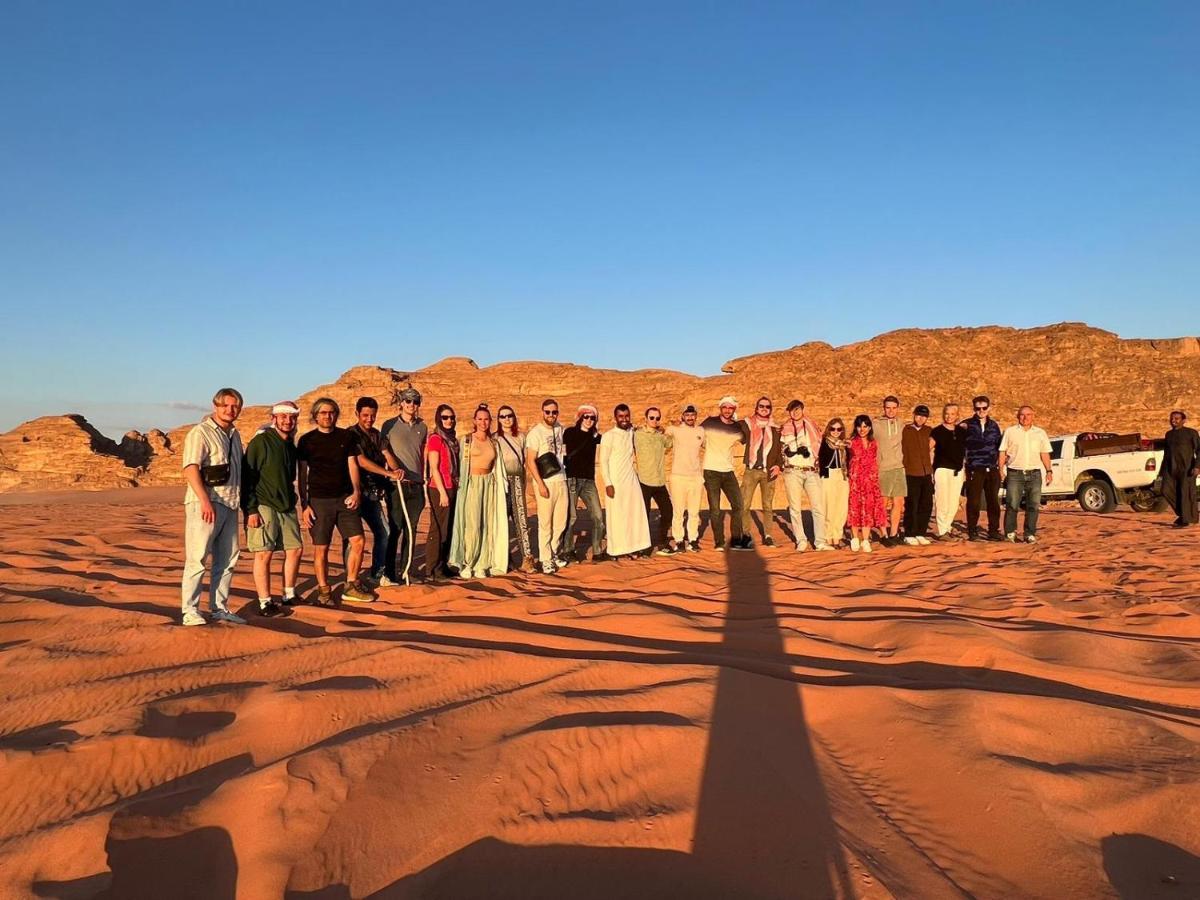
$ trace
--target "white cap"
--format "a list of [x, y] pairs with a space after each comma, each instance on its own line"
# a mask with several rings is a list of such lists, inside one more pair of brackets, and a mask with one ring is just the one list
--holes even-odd
[[728, 406], [737, 407], [738, 405], [736, 398], [731, 395], [726, 395], [719, 401], [718, 405], [719, 407]]
[[273, 405], [271, 409], [271, 415], [299, 415], [300, 410], [294, 402], [290, 401], [282, 401]]

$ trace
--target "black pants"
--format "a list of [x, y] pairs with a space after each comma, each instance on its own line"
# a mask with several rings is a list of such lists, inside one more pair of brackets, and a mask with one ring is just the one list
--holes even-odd
[[1162, 483], [1162, 494], [1176, 514], [1177, 522], [1187, 524], [1197, 524], [1197, 498], [1195, 480], [1190, 473], [1181, 478], [1177, 478], [1172, 474], [1163, 474]]
[[904, 513], [904, 532], [906, 537], [924, 537], [927, 531], [933, 508], [933, 477], [926, 475], [915, 476], [906, 474], [907, 492]]
[[426, 545], [425, 570], [427, 577], [447, 574], [447, 565], [453, 531], [457, 489], [451, 489], [446, 491], [448, 498], [448, 505], [444, 507], [440, 505], [437, 492], [432, 492], [430, 500], [430, 522]]
[[[425, 503], [423, 487], [419, 482], [403, 482], [398, 486], [390, 486], [387, 495], [390, 525], [386, 550], [385, 573], [392, 581], [399, 581], [397, 571], [411, 571], [417, 528]], [[403, 554], [399, 566], [397, 566], [397, 550]]]
[[664, 547], [668, 545], [669, 537], [668, 538], [673, 516], [673, 507], [669, 492], [665, 485], [653, 486], [641, 484], [641, 488], [646, 508], [647, 521], [651, 522], [650, 513], [652, 501], [657, 504], [659, 512], [659, 525], [654, 543], [656, 547]]
[[1000, 507], [998, 494], [1000, 483], [998, 467], [989, 466], [968, 468], [966, 478], [967, 501], [966, 510], [966, 518], [968, 533], [971, 537], [977, 534], [982, 502], [986, 502], [989, 536], [1000, 535]]
[[742, 515], [742, 495], [735, 473], [704, 470], [703, 474], [709, 510], [710, 523], [715, 545], [719, 547], [724, 544], [724, 532], [723, 513], [720, 505], [722, 492], [729, 501], [731, 509], [731, 532], [733, 541], [738, 542], [743, 538]]

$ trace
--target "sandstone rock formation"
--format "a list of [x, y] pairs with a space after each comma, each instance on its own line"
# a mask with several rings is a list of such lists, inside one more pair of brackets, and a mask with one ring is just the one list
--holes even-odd
[[[737, 395], [744, 414], [760, 393], [775, 398], [777, 421], [788, 398], [801, 397], [816, 420], [879, 410], [881, 398], [890, 392], [899, 396], [905, 413], [921, 401], [933, 408], [935, 421], [945, 400], [958, 400], [967, 415], [972, 395], [988, 393], [1003, 425], [1014, 421], [1014, 408], [1027, 401], [1037, 408], [1038, 422], [1053, 433], [1085, 430], [1138, 431], [1159, 436], [1173, 407], [1200, 409], [1200, 339], [1189, 337], [1159, 340], [1125, 339], [1079, 322], [1028, 329], [997, 327], [899, 330], [841, 348], [817, 341], [728, 361], [717, 376], [703, 377], [662, 369], [622, 371], [548, 362], [507, 362], [482, 368], [466, 357], [450, 357], [419, 371], [362, 365], [297, 398], [305, 412], [300, 430], [308, 430], [307, 406], [319, 396], [332, 396], [343, 407], [342, 425], [352, 424], [354, 400], [367, 394], [380, 401], [380, 423], [396, 412], [395, 394], [411, 383], [423, 393], [425, 418], [431, 419], [437, 402], [455, 405], [465, 429], [478, 402], [513, 404], [523, 425], [536, 421], [542, 398], [558, 398], [568, 425], [578, 403], [593, 402], [601, 409], [603, 427], [609, 427], [613, 404], [629, 402], [639, 422], [643, 408], [656, 403], [673, 419], [686, 403], [695, 403], [706, 415], [724, 393]], [[171, 448], [180, 447], [187, 429], [127, 435], [119, 446], [97, 434], [81, 417], [52, 417], [27, 423], [0, 438], [0, 490], [55, 488], [97, 489], [122, 484], [172, 483], [180, 480], [179, 463]], [[246, 441], [267, 419], [267, 406], [247, 407], [238, 425]]]

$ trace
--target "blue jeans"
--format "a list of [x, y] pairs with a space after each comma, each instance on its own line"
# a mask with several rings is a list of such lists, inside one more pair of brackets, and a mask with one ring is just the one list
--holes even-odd
[[567, 478], [569, 499], [567, 528], [564, 533], [561, 551], [564, 555], [574, 553], [574, 541], [573, 526], [577, 517], [577, 501], [582, 498], [588, 511], [591, 522], [591, 548], [594, 556], [602, 551], [605, 534], [604, 514], [601, 506], [595, 480], [585, 478]]
[[359, 507], [360, 516], [373, 534], [373, 544], [371, 558], [370, 576], [377, 580], [386, 573], [388, 556], [387, 551], [390, 534], [387, 511], [383, 499], [369, 498], [364, 491]]
[[1035, 537], [1040, 510], [1042, 487], [1042, 472], [1038, 470], [1021, 471], [1009, 469], [1005, 483], [1006, 491], [1005, 534], [1012, 534], [1016, 531], [1019, 509], [1023, 499], [1025, 503], [1025, 524], [1024, 535]]

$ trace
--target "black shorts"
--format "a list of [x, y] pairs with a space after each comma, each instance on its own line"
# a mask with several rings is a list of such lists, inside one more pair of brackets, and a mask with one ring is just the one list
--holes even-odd
[[343, 538], [347, 538], [364, 535], [362, 521], [358, 510], [348, 509], [345, 505], [345, 497], [339, 498], [311, 498], [311, 507], [315, 515], [315, 519], [310, 530], [312, 542], [315, 546], [329, 546], [335, 525]]

